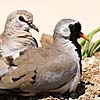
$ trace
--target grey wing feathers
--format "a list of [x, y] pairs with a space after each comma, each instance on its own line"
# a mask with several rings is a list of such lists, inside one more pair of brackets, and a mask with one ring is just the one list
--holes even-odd
[[[55, 60], [54, 58], [52, 62], [48, 62], [45, 67], [45, 64], [44, 67], [45, 70], [43, 72], [42, 68], [39, 68], [38, 71], [37, 76], [38, 74], [39, 72], [39, 74], [41, 78], [41, 79], [40, 83], [44, 85], [43, 86], [45, 85], [45, 88], [48, 89], [54, 89], [54, 88], [56, 89], [60, 87], [68, 82], [74, 78], [76, 74], [77, 70], [77, 66], [76, 62], [71, 61], [69, 57], [67, 60], [65, 56], [65, 59], [64, 59], [60, 56], [61, 57], [57, 57], [59, 58]], [[48, 83], [50, 84], [47, 84]]]

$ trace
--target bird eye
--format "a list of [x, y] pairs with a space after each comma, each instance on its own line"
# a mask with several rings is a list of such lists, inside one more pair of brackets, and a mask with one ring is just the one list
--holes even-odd
[[23, 16], [19, 16], [19, 20], [23, 22], [26, 22]]
[[66, 39], [70, 39], [70, 36], [62, 36], [62, 39], [63, 37], [66, 41]]
[[71, 24], [70, 23], [69, 28], [73, 28], [73, 24]]

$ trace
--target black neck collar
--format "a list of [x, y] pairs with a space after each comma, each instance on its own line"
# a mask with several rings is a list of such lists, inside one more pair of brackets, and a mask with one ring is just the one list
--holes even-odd
[[80, 71], [82, 75], [82, 66], [81, 59], [82, 61], [81, 52], [81, 47], [79, 43], [77, 41], [76, 39], [76, 41], [72, 41], [72, 42], [76, 48], [76, 50], [75, 50], [78, 54], [80, 58], [79, 65], [80, 63]]

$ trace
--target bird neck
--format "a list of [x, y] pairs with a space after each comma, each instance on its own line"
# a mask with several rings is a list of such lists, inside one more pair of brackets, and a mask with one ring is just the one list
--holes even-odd
[[15, 38], [19, 36], [21, 36], [32, 35], [30, 32], [26, 31], [25, 31], [21, 28], [13, 26], [12, 27], [8, 26], [10, 27], [5, 27], [5, 29], [3, 33], [4, 36], [8, 38]]
[[80, 58], [81, 58], [81, 47], [79, 43], [78, 44], [77, 40], [76, 40], [72, 41], [72, 42], [76, 48], [76, 50]]
[[77, 40], [76, 40], [72, 41], [72, 42], [76, 48], [75, 50], [79, 56], [80, 60], [79, 59], [80, 68], [80, 72], [82, 75], [82, 64], [81, 59], [82, 61], [81, 52], [81, 47], [79, 43], [78, 44]]
[[[29, 35], [30, 33], [24, 31], [13, 29], [15, 28], [9, 28], [11, 29], [7, 28], [6, 28], [1, 36], [2, 36], [2, 41], [3, 39], [2, 44], [2, 55], [5, 56], [10, 56], [22, 51], [24, 51], [27, 47], [28, 46], [24, 45], [27, 41], [27, 40], [25, 37], [23, 40], [23, 37]], [[17, 37], [20, 36], [21, 37], [22, 35], [22, 38]]]
[[8, 27], [6, 28], [5, 28], [4, 32], [3, 32], [5, 36], [10, 36], [8, 37], [15, 35], [19, 34], [18, 33], [18, 32], [22, 32], [23, 31], [19, 28], [12, 27]]
[[72, 40], [66, 39], [66, 40], [62, 38], [55, 38], [54, 40], [54, 44], [58, 46], [56, 47], [59, 47], [63, 49], [64, 52], [64, 47], [66, 51], [67, 49], [67, 53], [69, 48], [71, 51], [71, 48], [74, 48], [76, 52], [77, 52], [79, 57], [81, 58], [81, 47], [79, 43], [78, 44], [77, 40]]
[[[81, 63], [81, 47], [77, 41], [70, 41], [68, 38], [67, 40], [63, 39], [55, 39], [54, 42], [54, 44], [58, 50], [72, 57], [75, 61], [79, 61], [80, 68], [82, 66]], [[81, 71], [82, 69], [82, 67], [81, 69], [80, 71], [83, 72]]]

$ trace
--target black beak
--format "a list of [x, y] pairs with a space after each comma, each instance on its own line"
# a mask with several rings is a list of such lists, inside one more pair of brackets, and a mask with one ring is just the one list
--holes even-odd
[[29, 24], [30, 28], [32, 28], [38, 32], [39, 32], [39, 29], [33, 24]]

